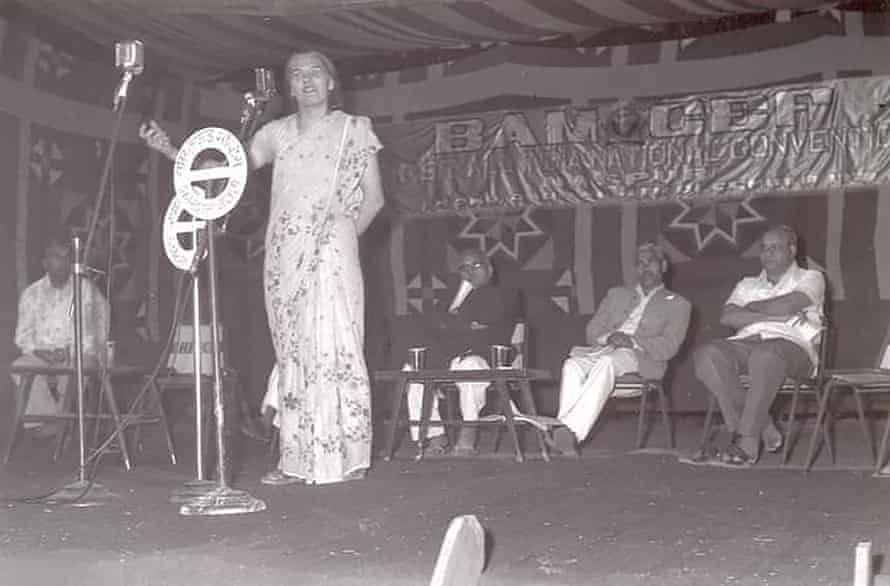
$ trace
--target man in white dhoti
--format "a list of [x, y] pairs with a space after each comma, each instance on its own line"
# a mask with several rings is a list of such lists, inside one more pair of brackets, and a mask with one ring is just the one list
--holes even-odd
[[614, 394], [615, 377], [635, 372], [646, 378], [662, 378], [669, 360], [678, 352], [685, 337], [689, 322], [691, 306], [686, 299], [664, 287], [663, 280], [667, 267], [667, 257], [658, 245], [647, 243], [638, 247], [636, 262], [637, 284], [612, 288], [586, 327], [586, 346], [575, 346], [563, 364], [558, 419], [566, 426], [554, 429], [552, 440], [555, 448], [567, 455], [578, 454], [578, 444], [586, 438], [600, 414], [608, 398]]

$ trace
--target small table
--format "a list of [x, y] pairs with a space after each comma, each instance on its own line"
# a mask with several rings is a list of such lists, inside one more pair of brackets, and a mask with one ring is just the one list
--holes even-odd
[[[405, 395], [411, 382], [423, 384], [423, 393], [421, 417], [420, 421], [407, 420], [408, 424], [419, 424], [419, 432], [417, 446], [417, 459], [422, 459], [424, 454], [424, 442], [431, 415], [433, 399], [437, 383], [471, 382], [490, 381], [494, 387], [503, 405], [503, 420], [514, 446], [516, 462], [523, 462], [524, 458], [516, 430], [516, 423], [521, 422], [515, 417], [510, 405], [508, 384], [513, 383], [517, 384], [520, 390], [520, 406], [524, 414], [536, 416], [536, 412], [530, 385], [532, 381], [553, 380], [549, 371], [537, 369], [485, 369], [469, 370], [426, 369], [418, 371], [400, 370], [383, 370], [374, 372], [374, 379], [378, 381], [387, 381], [395, 383], [390, 398], [391, 413], [385, 436], [384, 459], [388, 461], [393, 457], [395, 436]], [[543, 459], [550, 461], [542, 430], [536, 427], [537, 435]], [[466, 425], [500, 425], [502, 421], [489, 419], [475, 422], [462, 422]], [[442, 423], [456, 423], [456, 421], [447, 420]]]
[[[75, 380], [76, 370], [73, 365], [10, 365], [9, 374], [21, 376], [14, 392], [14, 419], [10, 429], [3, 462], [7, 463], [13, 450], [20, 427], [23, 423], [32, 422], [63, 421], [69, 423], [77, 420], [78, 416], [74, 409], [77, 399], [77, 389]], [[131, 471], [132, 465], [128, 449], [123, 433], [124, 429], [131, 425], [140, 425], [150, 423], [159, 423], [165, 435], [171, 460], [175, 464], [175, 456], [172, 439], [157, 387], [154, 380], [145, 380], [147, 386], [144, 390], [149, 400], [155, 402], [158, 416], [145, 415], [145, 394], [140, 396], [139, 413], [126, 418], [122, 418], [112, 387], [112, 379], [137, 378], [143, 381], [150, 373], [148, 368], [135, 365], [116, 365], [106, 368], [94, 365], [83, 366], [84, 384], [90, 379], [98, 380], [100, 384], [100, 401], [103, 397], [108, 403], [110, 414], [104, 415], [99, 413], [85, 414], [85, 418], [97, 420], [111, 419], [115, 427], [114, 433], [126, 468]], [[31, 390], [35, 376], [71, 376], [61, 412], [55, 415], [25, 415], [30, 396]], [[61, 440], [56, 449], [57, 458], [62, 447]]]

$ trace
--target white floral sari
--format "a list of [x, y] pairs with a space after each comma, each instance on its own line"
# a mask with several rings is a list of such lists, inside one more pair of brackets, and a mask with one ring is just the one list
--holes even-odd
[[274, 152], [271, 212], [266, 238], [265, 279], [266, 307], [277, 359], [264, 403], [277, 408], [281, 447], [280, 470], [315, 484], [338, 482], [369, 466], [371, 437], [370, 389], [363, 353], [364, 301], [355, 218], [364, 197], [359, 183], [371, 156], [381, 147], [366, 118], [334, 112], [306, 135], [298, 134], [295, 115], [281, 119], [263, 127], [252, 142], [252, 153]]

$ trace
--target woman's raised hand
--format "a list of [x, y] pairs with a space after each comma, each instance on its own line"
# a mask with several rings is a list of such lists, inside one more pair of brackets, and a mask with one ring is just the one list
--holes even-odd
[[139, 130], [139, 136], [146, 144], [150, 148], [159, 152], [172, 159], [175, 159], [177, 150], [172, 144], [169, 137], [162, 127], [155, 120], [150, 120], [140, 125]]

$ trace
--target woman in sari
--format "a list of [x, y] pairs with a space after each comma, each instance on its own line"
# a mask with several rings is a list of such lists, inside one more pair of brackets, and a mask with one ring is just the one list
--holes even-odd
[[[384, 204], [376, 152], [381, 148], [367, 117], [352, 116], [331, 107], [337, 81], [332, 63], [321, 53], [294, 53], [286, 63], [285, 74], [288, 88], [297, 105], [296, 112], [267, 124], [251, 139], [248, 150], [252, 169], [273, 163], [270, 214], [265, 241], [264, 278], [266, 309], [277, 359], [263, 404], [275, 408], [280, 432], [280, 459], [277, 468], [262, 477], [263, 484], [280, 485], [296, 483], [322, 484], [362, 478], [370, 464], [371, 426], [370, 386], [363, 351], [364, 321], [364, 295], [357, 240]], [[140, 131], [148, 144], [174, 158], [176, 153], [161, 129], [152, 123]]]

